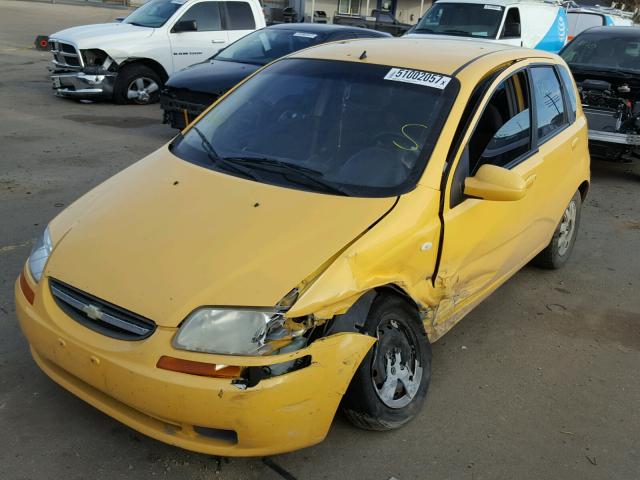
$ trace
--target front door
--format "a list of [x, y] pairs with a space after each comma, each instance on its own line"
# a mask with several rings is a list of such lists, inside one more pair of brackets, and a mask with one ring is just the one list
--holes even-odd
[[[448, 182], [443, 209], [444, 234], [441, 258], [435, 282], [443, 295], [438, 315], [443, 321], [451, 317], [460, 318], [478, 302], [527, 262], [548, 242], [555, 227], [549, 220], [549, 212], [544, 205], [549, 205], [557, 188], [550, 192], [545, 191], [555, 180], [545, 154], [538, 147], [538, 134], [554, 134], [548, 129], [539, 130], [535, 107], [541, 103], [552, 105], [557, 114], [553, 119], [544, 114], [545, 119], [559, 125], [565, 120], [561, 93], [558, 104], [553, 92], [548, 91], [544, 99], [538, 99], [533, 93], [531, 76], [528, 68], [520, 66], [508, 69], [494, 81], [463, 139]], [[464, 197], [464, 179], [474, 175], [482, 164], [490, 164], [514, 170], [524, 178], [528, 188], [525, 197], [516, 201], [491, 201]]]
[[[192, 5], [176, 22], [171, 29], [169, 34], [173, 60], [174, 72], [191, 65], [206, 60], [228, 44], [228, 34], [223, 28], [219, 1], [204, 1]], [[175, 25], [182, 21], [195, 21], [197, 31], [177, 31]]]

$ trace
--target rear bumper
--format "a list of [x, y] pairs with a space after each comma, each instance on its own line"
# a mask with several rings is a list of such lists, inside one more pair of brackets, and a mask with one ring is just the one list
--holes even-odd
[[[337, 334], [318, 340], [305, 349], [293, 353], [268, 357], [238, 357], [202, 354], [174, 350], [170, 343], [176, 329], [159, 327], [151, 337], [140, 341], [123, 341], [110, 338], [88, 329], [70, 318], [59, 309], [49, 293], [46, 279], [35, 285], [30, 278], [27, 283], [36, 291], [33, 305], [25, 298], [18, 280], [15, 290], [17, 312], [21, 327], [29, 342], [34, 360], [48, 376], [63, 387], [105, 413], [138, 431], [163, 442], [201, 453], [226, 456], [260, 456], [291, 451], [318, 443], [326, 436], [339, 403], [363, 357], [374, 342], [373, 338], [357, 334]], [[158, 369], [156, 364], [161, 354], [218, 364], [252, 366], [274, 364], [308, 355], [312, 358], [309, 366], [290, 373], [262, 380], [256, 386], [241, 390], [226, 379], [202, 377]]]
[[110, 99], [113, 95], [113, 91], [116, 77], [116, 73], [110, 74], [88, 74], [79, 70], [78, 72], [55, 72], [51, 74], [52, 87], [56, 94], [61, 97], [82, 98], [101, 98]]

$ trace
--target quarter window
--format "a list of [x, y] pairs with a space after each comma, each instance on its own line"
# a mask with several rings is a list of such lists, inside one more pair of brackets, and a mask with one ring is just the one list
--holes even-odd
[[558, 131], [566, 124], [561, 87], [554, 68], [550, 66], [536, 67], [531, 69], [532, 78], [537, 118], [538, 139], [543, 140]]
[[566, 68], [562, 66], [558, 66], [558, 70], [563, 83], [563, 87], [566, 93], [566, 97], [569, 102], [571, 116], [569, 121], [573, 122], [575, 120], [576, 116], [577, 101], [574, 84], [573, 80], [569, 72]]
[[254, 16], [250, 6], [247, 2], [237, 1], [239, 2], [223, 2], [224, 8], [226, 13], [225, 24], [226, 30], [253, 30], [256, 28]]
[[188, 21], [192, 20], [196, 22], [197, 31], [217, 31], [222, 30], [220, 14], [218, 2], [201, 2], [192, 7], [181, 17], [180, 21]]

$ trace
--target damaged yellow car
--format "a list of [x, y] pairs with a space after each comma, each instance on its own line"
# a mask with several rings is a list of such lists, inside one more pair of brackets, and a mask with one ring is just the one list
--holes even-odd
[[57, 383], [112, 417], [153, 438], [194, 451], [225, 456], [266, 455], [306, 447], [324, 440], [339, 405], [354, 425], [375, 431], [400, 427], [421, 411], [431, 376], [431, 344], [528, 261], [553, 269], [564, 265], [573, 249], [589, 179], [586, 121], [565, 62], [550, 53], [463, 40], [385, 39], [333, 43], [295, 53], [259, 71], [226, 95], [169, 144], [90, 191], [53, 220], [35, 246], [16, 284], [17, 313], [36, 363]]

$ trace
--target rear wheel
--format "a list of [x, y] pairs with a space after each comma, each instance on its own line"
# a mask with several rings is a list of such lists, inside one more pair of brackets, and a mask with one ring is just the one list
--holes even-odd
[[566, 208], [550, 242], [547, 247], [534, 258], [533, 263], [540, 267], [550, 269], [559, 269], [566, 263], [573, 249], [575, 242], [580, 221], [581, 211], [581, 197], [580, 192], [576, 192]]
[[342, 403], [343, 410], [346, 416], [355, 426], [370, 430], [389, 430], [401, 427], [413, 418], [420, 410], [426, 396], [431, 376], [431, 349], [416, 309], [402, 298], [390, 295], [379, 295], [374, 302], [365, 323], [365, 333], [377, 338], [377, 342], [367, 354], [356, 372]]
[[116, 103], [123, 104], [137, 104], [142, 105], [154, 103], [158, 101], [159, 93], [162, 83], [160, 76], [152, 69], [144, 65], [136, 63], [132, 63], [123, 67], [118, 73], [114, 89], [114, 99]]

